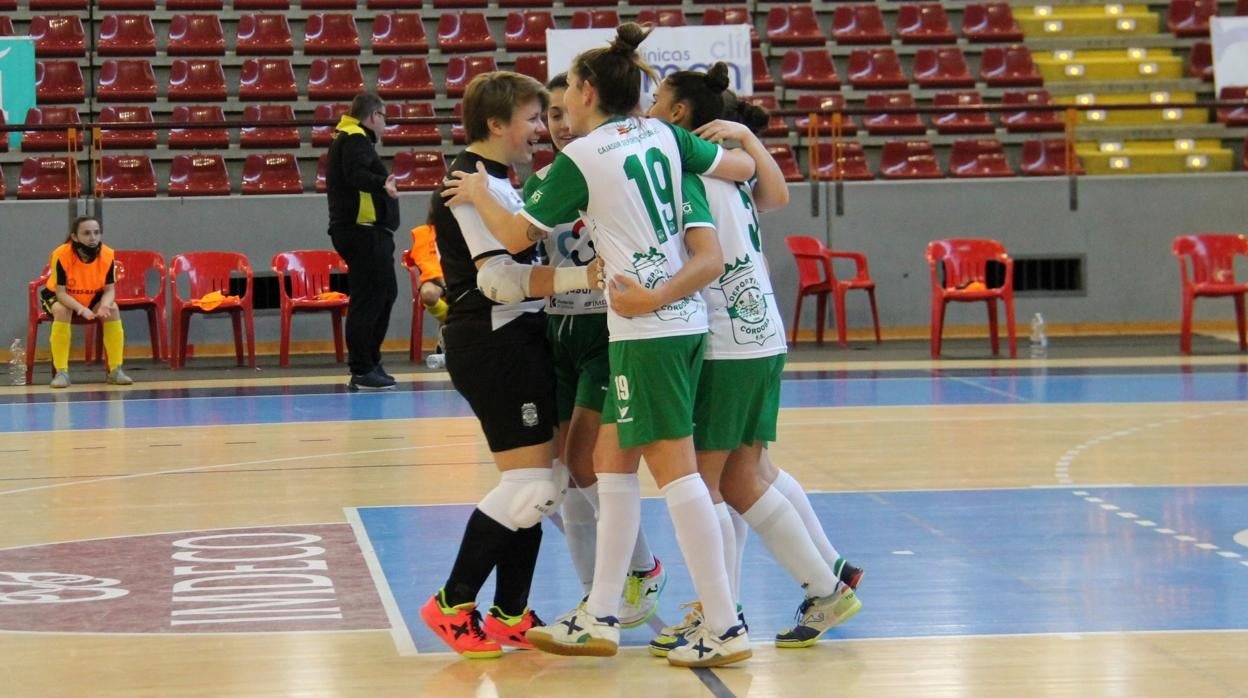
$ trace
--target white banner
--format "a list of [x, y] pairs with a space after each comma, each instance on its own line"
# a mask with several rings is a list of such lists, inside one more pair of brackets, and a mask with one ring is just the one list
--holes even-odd
[[[713, 26], [657, 27], [638, 48], [644, 59], [663, 77], [671, 73], [686, 70], [705, 71], [721, 60], [729, 65], [730, 87], [737, 95], [752, 95], [752, 63], [749, 27], [745, 25], [711, 25]], [[548, 76], [567, 71], [576, 55], [586, 50], [606, 46], [617, 34], [614, 28], [598, 29], [547, 29]], [[643, 75], [641, 105], [643, 109], [649, 107], [658, 86], [647, 76]]]
[[1248, 17], [1236, 16], [1221, 17], [1215, 16], [1210, 21], [1215, 85], [1215, 93], [1220, 93], [1222, 86], [1248, 86]]

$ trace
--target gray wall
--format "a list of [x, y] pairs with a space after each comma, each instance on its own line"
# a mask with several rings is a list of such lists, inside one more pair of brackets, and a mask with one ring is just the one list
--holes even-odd
[[[866, 252], [877, 285], [882, 325], [886, 328], [922, 328], [928, 324], [928, 271], [922, 255], [927, 241], [944, 237], [992, 237], [1002, 241], [1013, 256], [1085, 255], [1087, 291], [1083, 296], [1019, 298], [1017, 311], [1023, 322], [1036, 310], [1044, 313], [1050, 324], [1178, 322], [1178, 267], [1168, 249], [1175, 234], [1204, 231], [1248, 232], [1248, 177], [1232, 173], [1144, 177], [1091, 177], [1078, 180], [1078, 209], [1071, 211], [1069, 185], [1066, 179], [956, 180], [848, 183], [843, 186], [843, 214], [835, 214], [833, 185], [794, 184], [789, 208], [763, 216], [765, 243], [780, 306], [787, 321], [791, 316], [796, 285], [795, 269], [782, 238], [793, 233], [819, 236], [835, 248]], [[105, 241], [115, 248], [156, 249], [167, 255], [196, 250], [238, 250], [248, 255], [257, 273], [268, 273], [272, 254], [286, 249], [329, 248], [324, 198], [316, 195], [186, 199], [111, 200], [105, 203]], [[27, 283], [46, 263], [49, 252], [64, 239], [68, 212], [66, 202], [0, 201], [1, 290], [11, 301], [0, 306], [0, 338], [25, 336]], [[400, 294], [391, 323], [390, 339], [401, 340], [409, 333], [410, 284], [396, 257]], [[199, 319], [192, 324], [191, 342], [228, 342], [229, 321]], [[293, 340], [328, 339], [325, 318], [314, 315], [295, 319]], [[429, 194], [402, 196], [403, 225], [408, 228], [424, 220]], [[277, 310], [258, 312], [255, 325], [259, 342], [278, 340]], [[148, 340], [140, 315], [127, 317], [127, 341], [141, 355]], [[869, 324], [869, 312], [862, 294], [850, 294], [848, 314], [852, 328]], [[982, 323], [982, 307], [950, 308], [948, 323]], [[1197, 305], [1197, 318], [1230, 319], [1230, 308], [1211, 301]], [[813, 302], [803, 315], [803, 327], [814, 326]], [[401, 251], [411, 241], [403, 236], [395, 242]], [[40, 346], [46, 346], [46, 330], [41, 332]], [[812, 212], [812, 192], [818, 209]]]

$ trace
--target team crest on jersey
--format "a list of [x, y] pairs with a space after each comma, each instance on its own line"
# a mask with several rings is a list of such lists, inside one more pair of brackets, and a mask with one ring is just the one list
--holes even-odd
[[725, 296], [727, 312], [730, 319], [734, 339], [739, 345], [752, 344], [763, 345], [778, 332], [770, 318], [767, 295], [762, 290], [758, 282], [753, 261], [747, 257], [735, 259], [732, 264], [725, 264], [725, 271], [718, 279], [717, 289]]
[[535, 404], [531, 402], [522, 404], [521, 411], [522, 422], [525, 427], [533, 427], [537, 425], [539, 420], [537, 409]]
[[[667, 256], [652, 246], [646, 253], [633, 253], [633, 272], [643, 286], [651, 290], [671, 278], [666, 269]], [[669, 321], [687, 321], [695, 314], [695, 307], [689, 298], [684, 298], [674, 303], [662, 306], [653, 312], [660, 320]]]
[[536, 190], [530, 195], [529, 202], [532, 204], [536, 204], [540, 202], [542, 197], [542, 190]]
[[617, 135], [621, 136], [625, 136], [635, 129], [636, 126], [630, 122], [625, 122], [627, 123], [622, 123], [616, 126]]

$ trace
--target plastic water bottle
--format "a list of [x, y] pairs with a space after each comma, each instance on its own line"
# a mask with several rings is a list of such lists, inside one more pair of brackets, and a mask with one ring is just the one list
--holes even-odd
[[1032, 319], [1030, 326], [1030, 357], [1033, 359], [1042, 359], [1047, 358], [1047, 349], [1048, 341], [1045, 321], [1041, 313], [1036, 312]]
[[21, 338], [15, 338], [11, 344], [10, 349], [10, 385], [19, 386], [23, 386], [27, 384], [26, 379], [26, 352], [24, 342]]
[[429, 353], [426, 358], [426, 366], [431, 369], [440, 370], [445, 368], [445, 353]]

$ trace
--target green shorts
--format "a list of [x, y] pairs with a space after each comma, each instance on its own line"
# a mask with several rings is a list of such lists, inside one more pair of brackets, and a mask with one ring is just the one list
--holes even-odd
[[561, 423], [570, 420], [574, 407], [580, 407], [601, 413], [610, 379], [607, 320], [605, 312], [577, 315], [548, 315], [547, 335], [551, 346], [556, 380], [556, 402], [558, 419]]
[[693, 435], [693, 403], [706, 344], [706, 334], [610, 342], [611, 380], [603, 413], [603, 423], [617, 424], [620, 447], [625, 449], [646, 445], [659, 440], [677, 439]]
[[786, 357], [784, 353], [773, 356], [747, 359], [704, 361], [698, 384], [694, 412], [694, 439], [696, 451], [733, 450], [740, 446], [775, 440], [780, 396], [780, 380]]

